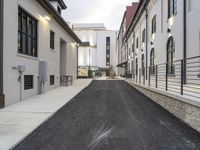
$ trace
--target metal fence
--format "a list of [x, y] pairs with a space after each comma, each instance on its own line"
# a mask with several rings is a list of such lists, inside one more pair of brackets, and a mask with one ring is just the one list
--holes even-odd
[[[193, 97], [199, 99], [200, 99], [200, 56], [196, 56], [198, 57], [192, 57], [185, 60], [179, 60], [168, 63], [161, 64], [153, 66], [148, 68], [148, 79], [146, 82], [144, 77], [140, 72], [139, 75], [139, 84], [145, 84], [151, 87], [177, 94]], [[137, 78], [135, 81], [137, 82]]]

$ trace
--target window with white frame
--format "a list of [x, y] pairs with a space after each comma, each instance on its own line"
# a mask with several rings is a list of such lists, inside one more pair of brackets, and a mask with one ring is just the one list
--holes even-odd
[[177, 0], [168, 0], [168, 18], [170, 18], [175, 15], [177, 14]]
[[152, 34], [156, 33], [156, 15], [155, 15], [152, 20]]

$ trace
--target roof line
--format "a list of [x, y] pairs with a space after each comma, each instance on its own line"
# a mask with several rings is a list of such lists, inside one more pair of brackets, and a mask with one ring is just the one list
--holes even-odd
[[77, 43], [81, 43], [81, 41], [71, 28], [69, 26], [66, 22], [61, 16], [55, 9], [51, 4], [49, 1], [50, 0], [37, 0], [43, 8], [47, 11], [48, 11], [49, 14], [63, 27], [67, 33], [69, 33], [72, 37]]

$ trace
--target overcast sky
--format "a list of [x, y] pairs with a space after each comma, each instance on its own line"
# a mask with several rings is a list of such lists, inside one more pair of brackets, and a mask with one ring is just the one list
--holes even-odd
[[64, 0], [68, 8], [66, 9], [68, 10], [63, 11], [63, 16], [66, 20], [67, 22], [76, 23], [104, 23], [107, 28], [109, 29], [118, 30], [120, 26], [121, 22], [126, 6], [127, 5], [131, 5], [131, 3], [135, 1], [137, 2], [139, 0]]

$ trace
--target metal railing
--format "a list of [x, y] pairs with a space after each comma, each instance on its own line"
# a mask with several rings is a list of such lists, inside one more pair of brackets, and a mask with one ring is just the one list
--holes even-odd
[[[146, 80], [146, 83], [141, 73], [139, 73], [139, 80], [139, 84], [144, 84], [149, 86], [155, 88], [177, 94], [184, 95], [200, 99], [200, 56], [196, 56], [198, 57], [192, 57], [185, 60], [179, 60], [168, 63], [161, 64], [149, 67], [148, 70], [148, 80]], [[138, 80], [134, 80], [137, 82]], [[143, 80], [143, 82], [140, 81]]]

